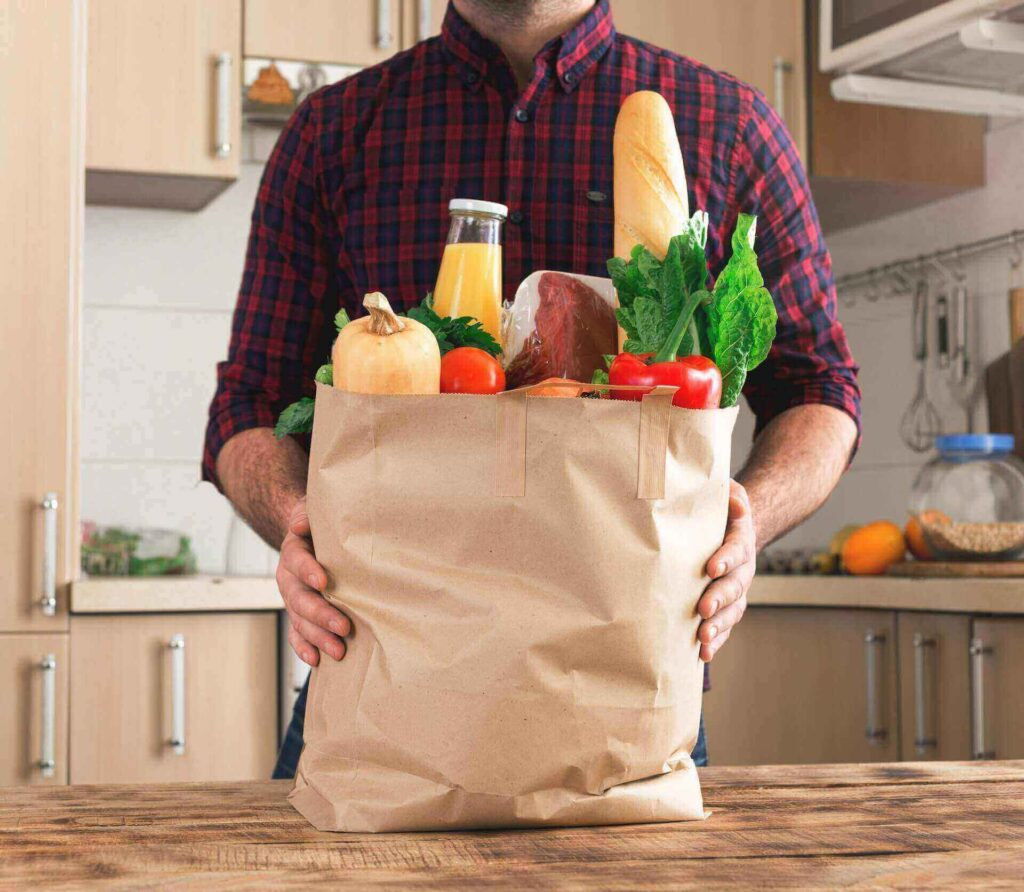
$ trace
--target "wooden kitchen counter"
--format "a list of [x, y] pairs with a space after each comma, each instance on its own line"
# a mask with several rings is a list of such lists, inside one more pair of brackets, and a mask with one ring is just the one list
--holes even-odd
[[0, 790], [0, 886], [23, 888], [77, 887], [91, 880], [100, 888], [305, 886], [319, 884], [414, 888], [476, 887], [646, 889], [728, 885], [920, 887], [1020, 886], [1024, 872], [1024, 766], [1024, 762], [910, 763], [891, 765], [713, 768], [702, 771], [706, 805], [714, 812], [707, 822], [557, 830], [424, 834], [328, 834], [315, 831], [284, 801], [290, 782], [125, 786], [36, 787]]

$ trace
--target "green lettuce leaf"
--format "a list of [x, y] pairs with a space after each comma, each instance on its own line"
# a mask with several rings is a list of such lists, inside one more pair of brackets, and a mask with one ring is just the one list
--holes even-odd
[[311, 397], [302, 397], [301, 399], [291, 404], [282, 411], [274, 428], [274, 434], [277, 439], [282, 439], [287, 435], [308, 433], [312, 432], [315, 399]]

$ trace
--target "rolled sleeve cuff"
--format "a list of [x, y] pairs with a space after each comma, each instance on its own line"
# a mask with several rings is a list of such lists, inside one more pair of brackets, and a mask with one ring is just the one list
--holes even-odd
[[804, 381], [786, 381], [785, 385], [775, 388], [769, 399], [748, 398], [756, 417], [755, 438], [775, 418], [786, 410], [805, 405], [821, 405], [833, 407], [847, 414], [856, 426], [857, 436], [850, 458], [851, 462], [859, 449], [862, 439], [861, 394], [855, 378], [852, 374], [848, 377], [816, 378]]
[[265, 402], [254, 399], [246, 399], [238, 398], [231, 401], [223, 407], [211, 411], [207, 427], [202, 465], [202, 480], [212, 483], [223, 494], [223, 488], [216, 471], [217, 458], [225, 443], [234, 436], [246, 430], [254, 428], [274, 428], [275, 417], [271, 407]]

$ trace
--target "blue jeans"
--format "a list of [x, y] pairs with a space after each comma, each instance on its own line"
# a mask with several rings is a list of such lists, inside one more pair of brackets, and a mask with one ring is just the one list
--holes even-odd
[[[272, 779], [290, 779], [294, 777], [303, 745], [304, 718], [306, 706], [308, 683], [308, 678], [295, 702], [293, 715], [281, 746], [276, 764], [272, 775]], [[707, 750], [703, 716], [701, 716], [697, 741], [691, 755], [696, 765], [707, 766]]]

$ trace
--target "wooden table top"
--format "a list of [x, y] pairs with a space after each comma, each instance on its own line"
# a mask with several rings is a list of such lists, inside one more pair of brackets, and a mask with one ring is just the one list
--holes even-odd
[[678, 889], [701, 886], [898, 887], [974, 886], [1019, 888], [1024, 880], [1024, 761], [1015, 762], [713, 768], [701, 771], [706, 804], [714, 812], [708, 821], [693, 823], [505, 832], [370, 834], [331, 834], [314, 831], [285, 800], [290, 782], [116, 786], [25, 787], [0, 790], [0, 888], [80, 887], [91, 880], [104, 889], [185, 886], [204, 888], [330, 885], [430, 889], [456, 886], [533, 888]]

